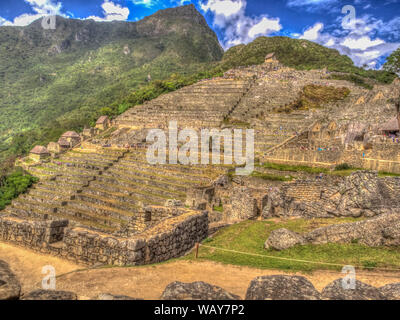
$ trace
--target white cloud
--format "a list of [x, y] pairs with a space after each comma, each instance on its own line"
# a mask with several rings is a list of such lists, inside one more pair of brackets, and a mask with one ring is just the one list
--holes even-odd
[[314, 26], [307, 29], [301, 37], [300, 35], [300, 39], [310, 40], [311, 41], [315, 41], [320, 37], [320, 33], [323, 29], [324, 28], [324, 24], [322, 23], [316, 23]]
[[246, 0], [208, 0], [204, 3], [200, 3], [201, 9], [205, 12], [211, 12], [213, 15], [213, 25], [223, 30], [224, 35], [224, 39], [222, 39], [222, 46], [226, 48], [243, 43], [249, 43], [257, 37], [270, 35], [272, 33], [280, 31], [282, 28], [279, 18], [270, 18], [264, 14], [259, 16], [253, 17], [246, 16], [245, 11], [247, 4]]
[[262, 20], [250, 28], [248, 33], [249, 37], [254, 38], [258, 36], [267, 34], [267, 33], [275, 31], [275, 32], [280, 31], [282, 27], [279, 22], [279, 19], [268, 19], [265, 17], [263, 17]]
[[359, 38], [354, 38], [348, 37], [344, 39], [340, 44], [351, 49], [356, 49], [365, 50], [372, 47], [385, 43], [386, 42], [380, 39], [373, 40], [368, 36], [364, 36]]
[[120, 5], [108, 0], [105, 0], [103, 4], [102, 3], [103, 13], [104, 17], [92, 16], [87, 17], [86, 19], [92, 19], [96, 21], [125, 21], [127, 20], [130, 13], [130, 12], [129, 8], [125, 7], [123, 7]]
[[[383, 21], [377, 20], [367, 15], [353, 21], [349, 30], [337, 29], [333, 30], [329, 33], [324, 31], [324, 25], [319, 22], [313, 26], [306, 29], [303, 34], [299, 38], [313, 41], [328, 47], [336, 49], [342, 54], [349, 56], [357, 66], [362, 66], [366, 65], [371, 68], [376, 68], [380, 66], [379, 61], [381, 57], [388, 55], [399, 47], [400, 43], [388, 43], [375, 35], [382, 32]], [[339, 26], [342, 21], [339, 20], [337, 22]]]
[[19, 16], [15, 17], [13, 21], [7, 21], [3, 22], [0, 18], [0, 25], [7, 25], [20, 26], [24, 26], [28, 25], [34, 21], [48, 15], [65, 15], [61, 13], [62, 4], [59, 2], [55, 3], [51, 0], [23, 0], [30, 5], [31, 5], [32, 9], [35, 13], [33, 14], [25, 13]]

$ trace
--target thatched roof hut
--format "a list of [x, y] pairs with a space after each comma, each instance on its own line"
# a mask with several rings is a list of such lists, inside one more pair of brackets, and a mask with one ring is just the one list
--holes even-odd
[[31, 154], [42, 155], [49, 155], [50, 153], [47, 149], [46, 147], [37, 145], [37, 146], [34, 147], [30, 152]]

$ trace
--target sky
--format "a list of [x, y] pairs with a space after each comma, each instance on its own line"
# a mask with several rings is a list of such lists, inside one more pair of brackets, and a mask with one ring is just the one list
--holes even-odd
[[68, 18], [83, 19], [93, 19], [97, 21], [137, 21], [161, 9], [192, 3], [205, 17], [209, 25], [216, 33], [222, 46], [225, 50], [237, 44], [248, 43], [260, 36], [274, 36], [278, 35], [310, 40], [331, 48], [337, 49], [342, 54], [348, 55], [356, 65], [374, 69], [380, 69], [387, 56], [400, 47], [400, 0], [83, 0], [0, 0], [0, 25], [24, 26], [46, 15], [60, 15]]

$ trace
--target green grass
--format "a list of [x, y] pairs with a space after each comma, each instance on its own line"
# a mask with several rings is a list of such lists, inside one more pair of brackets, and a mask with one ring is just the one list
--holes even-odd
[[280, 164], [267, 162], [259, 166], [263, 168], [280, 171], [297, 172], [305, 172], [314, 174], [317, 173], [328, 173], [330, 169], [322, 168], [305, 166], [293, 165]]
[[[400, 268], [400, 248], [373, 248], [355, 243], [349, 244], [333, 244], [297, 246], [290, 249], [279, 252], [271, 249], [267, 250], [263, 249], [264, 243], [272, 230], [284, 228], [301, 233], [307, 232], [318, 227], [330, 224], [351, 222], [358, 221], [353, 218], [334, 218], [336, 219], [291, 220], [282, 222], [264, 221], [247, 221], [221, 229], [211, 238], [206, 239], [203, 244], [209, 246], [253, 254], [261, 256], [254, 256], [238, 253], [226, 252], [200, 246], [199, 260], [209, 260], [221, 263], [265, 269], [276, 269], [295, 272], [300, 271], [309, 272], [322, 269], [341, 270], [341, 266], [352, 265], [356, 267], [373, 268]], [[338, 264], [339, 266], [335, 266], [275, 259], [262, 256], [266, 256]], [[194, 253], [181, 259], [195, 260]]]
[[262, 173], [257, 171], [253, 171], [251, 175], [253, 177], [255, 177], [260, 178], [264, 180], [275, 181], [283, 181], [281, 182], [292, 181], [293, 179], [294, 178], [290, 176], [290, 177], [279, 175], [272, 174], [266, 173]]

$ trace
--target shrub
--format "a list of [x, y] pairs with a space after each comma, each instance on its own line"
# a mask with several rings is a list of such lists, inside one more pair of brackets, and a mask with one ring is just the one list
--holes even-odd
[[0, 210], [4, 210], [5, 206], [11, 204], [11, 200], [15, 198], [20, 194], [25, 192], [33, 183], [37, 182], [38, 179], [28, 174], [25, 174], [21, 171], [16, 171], [9, 175], [2, 178], [0, 188]]
[[335, 167], [335, 171], [348, 170], [353, 169], [353, 167], [346, 163], [342, 163], [344, 164], [340, 164]]

